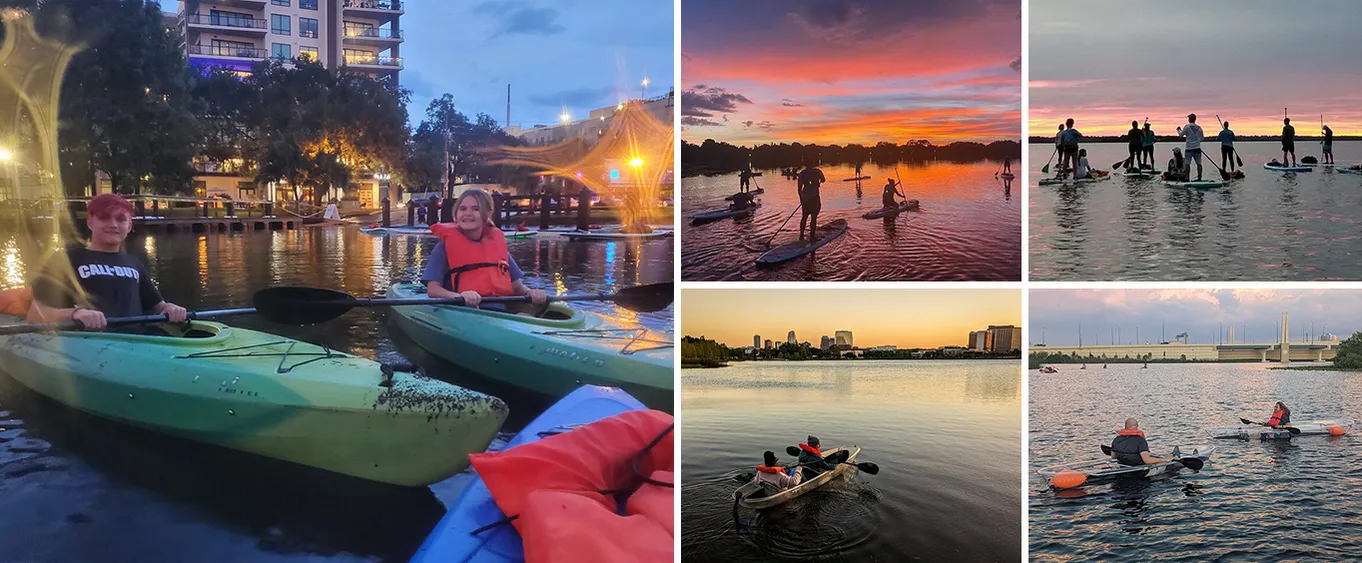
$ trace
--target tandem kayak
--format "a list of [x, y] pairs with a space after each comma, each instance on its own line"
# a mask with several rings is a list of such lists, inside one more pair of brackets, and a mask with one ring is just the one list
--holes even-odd
[[[1147, 478], [1177, 472], [1185, 466], [1177, 460], [1157, 464], [1132, 466], [1123, 465], [1109, 457], [1090, 461], [1059, 464], [1040, 469], [1036, 472], [1057, 488], [1071, 488], [1085, 484], [1099, 483], [1129, 478]], [[1216, 447], [1212, 445], [1175, 446], [1171, 454], [1154, 454], [1161, 457], [1196, 458], [1204, 462], [1214, 453]]]
[[[519, 562], [524, 560], [522, 541], [514, 526], [497, 526], [474, 535], [474, 531], [502, 520], [507, 517], [497, 506], [488, 488], [481, 478], [476, 478], [458, 498], [411, 559], [412, 563], [480, 561], [491, 562]], [[639, 401], [620, 389], [585, 385], [567, 395], [537, 417], [507, 443], [504, 449], [509, 449], [628, 411], [647, 409]]]
[[[415, 342], [430, 353], [463, 368], [495, 380], [543, 394], [560, 397], [574, 391], [581, 383], [622, 387], [649, 406], [669, 412], [673, 411], [674, 380], [673, 369], [674, 347], [672, 333], [636, 326], [626, 326], [602, 315], [577, 309], [561, 302], [553, 302], [541, 316], [449, 305], [427, 305], [391, 307], [397, 325]], [[426, 287], [415, 284], [393, 284], [387, 296], [398, 299], [426, 297]]]
[[1312, 170], [1312, 168], [1308, 166], [1293, 166], [1275, 165], [1268, 163], [1266, 163], [1262, 166], [1267, 170], [1283, 172], [1308, 172]]
[[[1207, 428], [1206, 432], [1210, 437], [1218, 439], [1238, 439], [1247, 440], [1255, 438], [1262, 439], [1283, 439], [1280, 434], [1285, 433], [1288, 440], [1291, 435], [1289, 431], [1254, 425], [1243, 425], [1231, 427]], [[1294, 424], [1289, 426], [1299, 429], [1302, 435], [1342, 435], [1350, 432], [1356, 421], [1349, 419], [1313, 421]]]
[[405, 486], [424, 486], [446, 479], [469, 466], [468, 454], [485, 450], [509, 412], [500, 399], [416, 374], [395, 371], [374, 361], [276, 335], [195, 320], [187, 328], [165, 324], [166, 336], [97, 332], [30, 333], [0, 337], [0, 367], [33, 391], [81, 411], [146, 429], [371, 480]]
[[698, 225], [721, 220], [732, 217], [737, 218], [751, 215], [761, 205], [757, 204], [756, 204], [740, 210], [728, 209], [702, 213], [696, 215], [692, 218], [691, 225]]
[[770, 249], [756, 259], [757, 266], [767, 266], [782, 263], [813, 252], [819, 248], [831, 242], [847, 232], [848, 226], [846, 219], [836, 219], [830, 223], [818, 228], [819, 239], [811, 243], [804, 240], [798, 240]]
[[825, 458], [844, 449], [850, 452], [846, 463], [839, 463], [834, 470], [827, 471], [792, 488], [780, 491], [760, 483], [750, 482], [737, 489], [734, 494], [739, 504], [747, 508], [762, 509], [776, 506], [805, 494], [820, 487], [848, 470], [861, 449], [854, 445], [846, 448], [838, 447], [832, 448], [822, 454]]
[[1224, 186], [1225, 182], [1209, 180], [1207, 181], [1164, 181], [1165, 185], [1176, 188], [1205, 189], [1219, 188]]
[[892, 208], [882, 208], [868, 212], [862, 215], [864, 219], [872, 219], [884, 217], [892, 217], [896, 216], [902, 212], [918, 208], [919, 204], [918, 200], [907, 200]]

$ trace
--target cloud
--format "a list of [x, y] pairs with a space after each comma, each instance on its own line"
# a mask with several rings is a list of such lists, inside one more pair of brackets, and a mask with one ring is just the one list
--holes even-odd
[[1016, 72], [1020, 72], [1022, 65], [1021, 57], [1019, 55], [1018, 58], [1013, 61], [1008, 65], [1010, 69]]
[[763, 121], [757, 125], [757, 127], [764, 130], [768, 130], [776, 126], [769, 121]]
[[563, 32], [566, 28], [556, 23], [559, 13], [556, 9], [533, 7], [525, 0], [487, 0], [474, 7], [473, 12], [490, 16], [497, 20], [498, 25], [492, 37], [517, 34], [549, 36]]
[[788, 99], [781, 99], [782, 104], [781, 105], [785, 107], [803, 107], [803, 104], [797, 103], [795, 101]]
[[750, 128], [754, 123], [754, 121], [749, 120], [742, 122], [745, 128]]
[[722, 125], [717, 122], [697, 117], [683, 116], [681, 122], [683, 126], [704, 127], [718, 127]]
[[716, 113], [729, 113], [738, 112], [738, 104], [754, 104], [751, 100], [741, 94], [729, 92], [723, 88], [697, 84], [694, 89], [682, 91], [682, 116], [703, 117], [711, 117]]
[[533, 95], [528, 98], [532, 104], [544, 106], [559, 106], [565, 104], [569, 106], [578, 107], [586, 106], [592, 108], [608, 105], [610, 96], [614, 93], [614, 89], [610, 87], [585, 87], [565, 90], [554, 93]]

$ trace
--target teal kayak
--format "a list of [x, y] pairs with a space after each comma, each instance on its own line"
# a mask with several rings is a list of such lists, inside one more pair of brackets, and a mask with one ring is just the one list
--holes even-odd
[[[196, 320], [186, 330], [174, 325], [160, 325], [171, 334], [161, 336], [96, 332], [36, 333], [0, 336], [0, 368], [31, 390], [73, 408], [105, 418], [151, 430], [371, 480], [405, 486], [424, 486], [446, 479], [469, 466], [467, 454], [484, 450], [495, 436], [509, 411], [500, 399], [412, 373], [398, 372], [373, 361], [280, 336]], [[18, 322], [15, 317], [0, 317], [0, 321]]]
[[[512, 313], [450, 305], [392, 306], [396, 324], [416, 343], [435, 356], [483, 376], [543, 394], [563, 397], [583, 383], [621, 387], [652, 407], [672, 413], [674, 401], [674, 343], [671, 331], [661, 332], [631, 324], [627, 325], [556, 301], [540, 316]], [[396, 284], [389, 289], [389, 298], [425, 298], [426, 287], [414, 284]]]
[[[506, 516], [497, 506], [488, 488], [480, 478], [476, 478], [464, 491], [428, 536], [412, 559], [412, 563], [458, 562], [470, 561], [491, 562], [524, 562], [521, 536], [512, 525], [495, 526], [476, 535], [471, 532], [503, 520]], [[565, 396], [521, 430], [504, 448], [509, 449], [628, 411], [646, 409], [643, 404], [620, 389], [586, 385]]]

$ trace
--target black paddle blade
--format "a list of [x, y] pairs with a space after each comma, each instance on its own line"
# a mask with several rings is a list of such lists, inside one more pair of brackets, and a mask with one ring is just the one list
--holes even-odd
[[1178, 461], [1185, 467], [1199, 472], [1204, 466], [1203, 460], [1194, 457], [1192, 458], [1180, 458]]
[[850, 456], [850, 452], [846, 450], [842, 450], [828, 455], [824, 457], [824, 462], [829, 463], [838, 464], [845, 463]]
[[1109, 457], [1112, 453], [1112, 449], [1108, 446], [1106, 445], [1102, 445], [1101, 447], [1101, 451], [1102, 451], [1104, 455], [1108, 455]]
[[859, 471], [863, 472], [870, 475], [877, 475], [879, 472], [879, 468], [877, 464], [870, 462], [860, 462], [855, 464]]
[[1293, 435], [1299, 435], [1303, 432], [1298, 428], [1294, 427], [1282, 427], [1285, 429], [1290, 433]]
[[353, 308], [356, 300], [353, 296], [343, 292], [327, 289], [297, 286], [265, 288], [254, 295], [253, 301], [258, 313], [269, 321], [281, 324], [296, 325], [316, 324], [337, 318]]
[[1261, 424], [1254, 421], [1249, 420], [1245, 418], [1240, 418], [1241, 423], [1247, 425], [1256, 425]]
[[798, 456], [800, 453], [800, 449], [794, 446], [786, 447], [787, 454], [793, 456]]
[[615, 303], [629, 310], [639, 312], [654, 312], [664, 310], [672, 304], [674, 297], [674, 282], [664, 282], [663, 283], [649, 284], [625, 288], [618, 291], [614, 298]]

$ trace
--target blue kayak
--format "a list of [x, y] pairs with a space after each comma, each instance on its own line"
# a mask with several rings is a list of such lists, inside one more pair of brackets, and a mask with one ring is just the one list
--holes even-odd
[[[524, 562], [521, 538], [512, 524], [508, 523], [484, 531], [475, 536], [470, 532], [506, 518], [493, 499], [489, 490], [480, 478], [476, 478], [449, 509], [412, 558], [411, 563], [512, 562]], [[628, 411], [648, 409], [641, 402], [619, 388], [584, 385], [561, 399], [531, 422], [506, 445], [508, 449]]]

